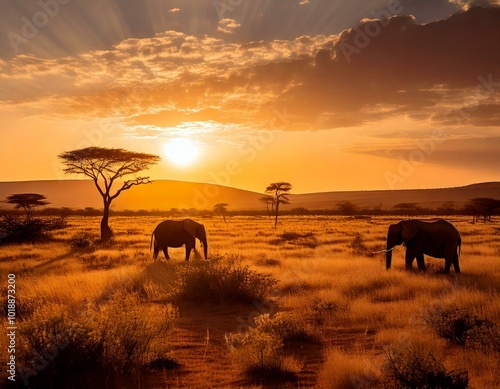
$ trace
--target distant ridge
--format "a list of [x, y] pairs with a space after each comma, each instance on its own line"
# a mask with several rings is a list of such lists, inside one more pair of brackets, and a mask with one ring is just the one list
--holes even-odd
[[[200, 209], [211, 209], [216, 203], [223, 202], [229, 204], [228, 210], [261, 210], [266, 207], [259, 200], [264, 194], [219, 185], [166, 180], [155, 180], [154, 183], [135, 187], [125, 192], [114, 201], [112, 208], [116, 210], [150, 210], [157, 209], [162, 210], [195, 208]], [[446, 202], [454, 202], [456, 207], [461, 207], [472, 198], [483, 197], [500, 198], [500, 182], [487, 182], [452, 188], [432, 189], [398, 190], [338, 191], [330, 192], [290, 195], [290, 203], [285, 209], [301, 208], [314, 209], [334, 209], [339, 202], [348, 201], [354, 203], [360, 208], [378, 208], [389, 211], [398, 203], [413, 203], [425, 208], [438, 208]], [[45, 195], [51, 207], [86, 208], [102, 208], [101, 199], [92, 181], [88, 180], [51, 180], [39, 181], [0, 182], [0, 201], [15, 193], [39, 193]], [[9, 208], [8, 204], [0, 203], [0, 208]]]

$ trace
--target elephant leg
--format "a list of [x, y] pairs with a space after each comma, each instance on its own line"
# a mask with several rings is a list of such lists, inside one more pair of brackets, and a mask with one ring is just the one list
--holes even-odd
[[166, 260], [170, 260], [170, 258], [168, 252], [168, 247], [164, 247], [166, 248], [163, 248], [163, 252], [165, 256]]
[[421, 271], [426, 271], [426, 268], [424, 260], [424, 255], [425, 254], [421, 253], [417, 255], [417, 260], [418, 270]]
[[450, 273], [450, 269], [452, 262], [452, 258], [448, 256], [445, 259], [445, 264], [444, 273], [446, 274]]
[[155, 246], [154, 249], [153, 256], [153, 258], [156, 262], [159, 252], [159, 248]]
[[406, 270], [410, 270], [412, 269], [412, 265], [415, 258], [415, 255], [411, 250], [407, 249], [405, 259], [406, 266]]
[[191, 251], [193, 248], [193, 247], [186, 244], [186, 256], [185, 261], [189, 262], [189, 256], [190, 258]]
[[455, 252], [454, 254], [453, 261], [452, 261], [455, 272], [456, 273], [460, 273], [459, 259], [458, 255], [459, 254]]

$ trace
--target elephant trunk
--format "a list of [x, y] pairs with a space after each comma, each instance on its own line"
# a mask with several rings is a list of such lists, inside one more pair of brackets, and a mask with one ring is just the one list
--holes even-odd
[[206, 261], [207, 259], [208, 247], [206, 239], [201, 243], [203, 243], [204, 257]]
[[199, 231], [198, 238], [203, 246], [204, 256], [205, 260], [207, 260], [208, 248], [206, 232], [204, 226], [201, 226], [201, 231]]
[[395, 243], [393, 239], [392, 240], [390, 235], [389, 234], [387, 238], [386, 253], [386, 269], [390, 269], [391, 268], [392, 256], [392, 250], [395, 246]]

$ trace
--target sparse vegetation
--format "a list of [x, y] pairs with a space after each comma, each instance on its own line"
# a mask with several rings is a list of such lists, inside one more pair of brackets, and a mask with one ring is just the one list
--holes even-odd
[[255, 327], [250, 327], [246, 332], [238, 334], [231, 334], [226, 336], [226, 343], [240, 368], [253, 382], [259, 384], [278, 383], [296, 380], [296, 375], [300, 369], [299, 363], [291, 357], [286, 356], [283, 348], [285, 343], [309, 335], [300, 329], [295, 319], [282, 315], [277, 315], [273, 318], [265, 314], [255, 318]]
[[[463, 372], [467, 371], [470, 388], [499, 387], [497, 329], [500, 322], [500, 289], [497, 280], [500, 273], [498, 231], [489, 223], [472, 224], [469, 217], [455, 218], [454, 222], [463, 237], [462, 275], [446, 277], [431, 269], [442, 269], [442, 260], [427, 258], [428, 270], [426, 274], [404, 272], [404, 248], [394, 249], [395, 266], [392, 272], [385, 272], [383, 255], [355, 255], [352, 246], [359, 232], [362, 246], [371, 249], [384, 244], [387, 227], [395, 218], [377, 217], [362, 220], [351, 217], [282, 216], [286, 229], [270, 230], [267, 218], [233, 216], [229, 230], [217, 215], [205, 220], [213, 253], [209, 261], [184, 262], [184, 248], [171, 248], [171, 261], [153, 261], [149, 249], [150, 233], [158, 221], [158, 217], [115, 217], [113, 245], [94, 244], [98, 236], [87, 235], [99, 227], [100, 217], [68, 217], [69, 228], [53, 231], [53, 239], [33, 244], [12, 244], [4, 246], [0, 252], [0, 278], [12, 273], [17, 274], [19, 339], [20, 367], [40, 354], [43, 358], [29, 380], [38, 387], [100, 387], [91, 379], [102, 375], [109, 389], [130, 385], [204, 388], [207, 382], [216, 382], [219, 387], [334, 387], [381, 388], [403, 386], [388, 372], [385, 350], [392, 350], [392, 358], [407, 369], [418, 366], [411, 352], [403, 352], [408, 339], [417, 338], [421, 347], [412, 353], [426, 361], [423, 366], [433, 378], [466, 382]], [[245, 340], [245, 345], [235, 342], [233, 353], [224, 347], [225, 334], [236, 334]], [[43, 352], [58, 342], [63, 346], [51, 360], [43, 357]], [[318, 243], [314, 249], [297, 243], [311, 237]], [[0, 348], [6, 349], [8, 337], [0, 337]], [[0, 353], [0, 363], [6, 364], [6, 353]], [[131, 338], [139, 342], [132, 352]], [[284, 239], [280, 244], [269, 244], [274, 239]], [[73, 242], [78, 242], [87, 247], [76, 248]], [[431, 350], [430, 355], [417, 350]], [[154, 335], [149, 343], [146, 334]], [[163, 373], [157, 369], [174, 369]], [[5, 316], [5, 305], [0, 310]]]
[[[75, 308], [77, 312], [70, 313], [58, 305], [50, 305], [42, 307], [34, 312], [29, 321], [30, 325], [24, 327], [21, 338], [24, 343], [23, 352], [20, 357], [20, 370], [24, 380], [33, 386], [48, 387], [101, 387], [103, 382], [112, 387], [120, 386], [129, 381], [137, 381], [140, 369], [169, 350], [167, 335], [172, 329], [177, 310], [169, 305], [144, 307], [137, 295], [124, 290], [116, 293], [100, 306], [89, 304]], [[40, 362], [47, 366], [40, 370]]]
[[36, 218], [32, 217], [28, 218], [21, 218], [8, 214], [0, 215], [0, 244], [15, 243], [34, 243], [50, 239], [53, 231], [65, 228], [66, 226], [66, 220], [63, 218]]
[[431, 352], [421, 347], [412, 345], [408, 345], [400, 349], [394, 350], [390, 350], [387, 355], [387, 362], [384, 368], [387, 378], [386, 387], [397, 388], [423, 388], [436, 389], [440, 388], [445, 389], [464, 389], [468, 387], [469, 381], [467, 371], [447, 371], [443, 365], [434, 356]]
[[288, 243], [290, 244], [312, 248], [314, 249], [319, 244], [315, 236], [312, 232], [303, 233], [289, 232], [285, 232], [280, 234], [277, 239], [274, 239], [269, 242], [272, 245], [280, 245]]

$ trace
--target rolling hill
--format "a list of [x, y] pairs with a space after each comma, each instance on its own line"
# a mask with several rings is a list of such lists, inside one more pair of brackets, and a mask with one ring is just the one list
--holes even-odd
[[[133, 210], [169, 210], [173, 208], [184, 209], [194, 208], [199, 209], [211, 209], [215, 203], [224, 202], [229, 204], [228, 210], [262, 210], [264, 206], [259, 200], [264, 194], [239, 189], [209, 184], [164, 180], [158, 180], [151, 184], [135, 187], [125, 192], [114, 201], [112, 208], [116, 210], [128, 209]], [[290, 195], [290, 204], [286, 209], [298, 208], [317, 209], [333, 209], [341, 201], [349, 201], [363, 208], [372, 208], [379, 207], [387, 211], [400, 203], [414, 203], [426, 208], [437, 208], [450, 200], [458, 207], [463, 206], [468, 200], [478, 197], [500, 198], [500, 182], [489, 182], [453, 188], [409, 190], [343, 191]], [[45, 181], [0, 182], [0, 200], [14, 193], [39, 193], [45, 195], [51, 207], [85, 208], [85, 207], [102, 208], [101, 199], [94, 186], [93, 182], [88, 180], [55, 180]], [[0, 203], [0, 208], [9, 208], [8, 204]]]

